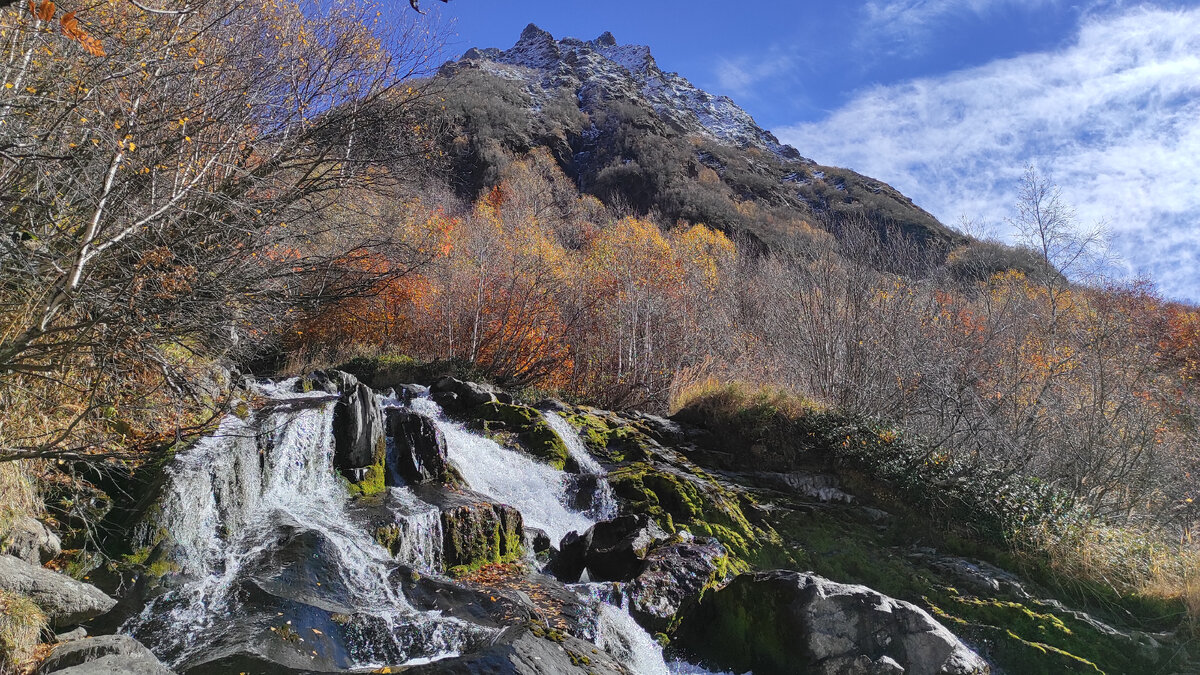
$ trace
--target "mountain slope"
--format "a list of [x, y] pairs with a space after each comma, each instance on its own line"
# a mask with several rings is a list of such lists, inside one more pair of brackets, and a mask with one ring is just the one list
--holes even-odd
[[544, 146], [582, 191], [640, 213], [655, 212], [668, 221], [702, 222], [770, 248], [789, 248], [791, 234], [801, 222], [834, 230], [849, 221], [865, 221], [879, 228], [894, 227], [925, 244], [945, 251], [964, 240], [890, 186], [845, 169], [821, 166], [780, 142], [728, 97], [710, 95], [675, 73], [663, 72], [646, 46], [618, 44], [610, 32], [590, 41], [566, 38], [559, 40], [531, 23], [511, 49], [472, 49], [440, 70], [451, 128], [446, 146], [459, 191], [471, 197], [491, 185], [510, 156]]

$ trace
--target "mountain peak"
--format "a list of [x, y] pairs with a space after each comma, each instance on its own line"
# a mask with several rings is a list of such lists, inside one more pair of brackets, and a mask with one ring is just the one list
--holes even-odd
[[647, 45], [619, 44], [609, 30], [590, 42], [568, 37], [556, 40], [553, 35], [531, 22], [522, 32], [516, 44], [510, 49], [470, 49], [450, 70], [466, 67], [480, 68], [508, 78], [525, 80], [536, 99], [540, 91], [548, 94], [566, 88], [574, 89], [582, 108], [586, 110], [604, 101], [621, 99], [645, 103], [672, 128], [709, 137], [738, 147], [756, 147], [790, 160], [802, 159], [793, 148], [780, 144], [774, 136], [757, 125], [752, 117], [727, 97], [709, 94], [675, 73], [666, 73], [659, 69]]

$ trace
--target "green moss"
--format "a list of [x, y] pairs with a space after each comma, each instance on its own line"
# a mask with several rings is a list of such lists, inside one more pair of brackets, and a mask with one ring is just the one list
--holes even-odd
[[523, 529], [520, 517], [508, 508], [488, 503], [479, 503], [446, 510], [441, 513], [443, 536], [443, 553], [445, 564], [452, 574], [460, 576], [474, 571], [488, 564], [516, 562], [524, 556]]
[[591, 452], [604, 457], [613, 462], [644, 461], [651, 457], [654, 444], [650, 438], [647, 429], [635, 423], [624, 423], [610, 420], [585, 407], [579, 407], [575, 413], [562, 415], [568, 422], [579, 431], [580, 437]]
[[748, 568], [748, 562], [764, 545], [778, 545], [778, 538], [772, 532], [754, 528], [741, 510], [737, 496], [697, 469], [694, 476], [681, 475], [658, 469], [648, 463], [640, 462], [618, 468], [609, 474], [609, 481], [618, 497], [626, 501], [633, 511], [648, 514], [669, 533], [684, 529], [695, 535], [714, 537], [720, 541], [731, 554], [730, 568], [741, 571]]
[[491, 402], [476, 407], [467, 413], [481, 429], [503, 444], [526, 452], [561, 471], [570, 457], [566, 445], [546, 422], [539, 411], [528, 406]]
[[386, 440], [381, 437], [375, 446], [375, 461], [366, 468], [363, 479], [358, 481], [345, 480], [347, 487], [354, 497], [369, 497], [383, 493], [386, 489]]

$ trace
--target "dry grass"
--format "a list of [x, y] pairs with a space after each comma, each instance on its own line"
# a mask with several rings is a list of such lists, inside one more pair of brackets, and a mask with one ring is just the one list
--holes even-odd
[[0, 462], [0, 542], [6, 537], [14, 520], [22, 516], [38, 516], [42, 507], [36, 487], [34, 465], [33, 461], [21, 461], [19, 462]]
[[1040, 537], [1036, 545], [1048, 552], [1054, 571], [1063, 578], [1086, 581], [1109, 588], [1124, 596], [1135, 596], [1186, 612], [1185, 627], [1200, 638], [1200, 547], [1186, 538], [1181, 540], [1159, 530], [1146, 530], [1130, 526], [1116, 527], [1091, 526], [1065, 535], [1055, 533]]
[[0, 673], [19, 672], [26, 668], [33, 659], [41, 635], [47, 626], [47, 618], [33, 602], [23, 596], [0, 589]]
[[685, 408], [690, 408], [726, 419], [731, 418], [743, 411], [754, 409], [769, 410], [779, 415], [793, 419], [814, 412], [825, 410], [825, 406], [802, 394], [774, 386], [737, 381], [724, 383], [713, 376], [680, 387], [673, 395], [669, 406], [672, 415]]

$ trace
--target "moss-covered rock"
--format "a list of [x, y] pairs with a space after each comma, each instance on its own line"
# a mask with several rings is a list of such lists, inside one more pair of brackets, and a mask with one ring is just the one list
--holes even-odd
[[527, 453], [560, 470], [567, 467], [570, 455], [565, 444], [547, 423], [538, 410], [527, 406], [493, 401], [470, 409], [466, 414], [476, 426], [502, 444]]
[[605, 458], [614, 463], [640, 461], [644, 461], [651, 458], [655, 444], [650, 435], [650, 430], [642, 423], [622, 418], [612, 413], [582, 406], [562, 416], [578, 430], [580, 437], [591, 452]]
[[691, 474], [672, 467], [657, 466], [647, 462], [637, 462], [614, 470], [609, 475], [609, 480], [616, 494], [629, 511], [651, 515], [667, 532], [675, 532], [682, 528], [697, 536], [710, 536], [720, 541], [734, 558], [733, 567], [746, 570], [747, 561], [758, 549], [774, 540], [772, 533], [761, 530], [751, 524], [740, 507], [738, 495], [697, 468]]
[[[467, 490], [454, 490], [435, 485], [423, 485], [415, 488], [419, 498], [439, 508], [442, 532], [442, 560], [447, 571], [453, 576], [460, 576], [488, 564], [514, 562], [524, 555], [524, 528], [520, 511], [510, 506], [491, 502], [487, 496]], [[387, 532], [376, 534], [386, 538]]]

